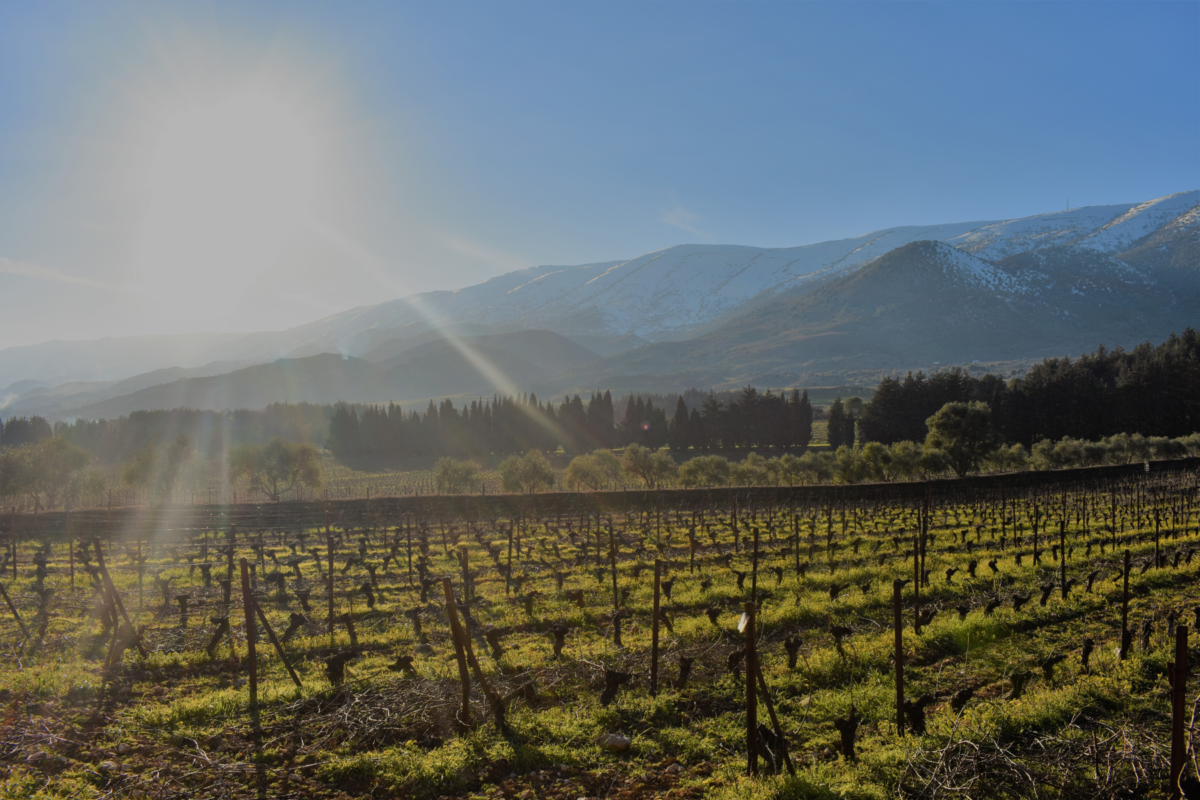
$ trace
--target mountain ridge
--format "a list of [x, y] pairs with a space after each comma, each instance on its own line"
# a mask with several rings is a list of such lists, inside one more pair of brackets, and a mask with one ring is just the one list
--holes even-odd
[[[923, 313], [945, 316], [960, 345], [953, 357], [1016, 360], [1099, 344], [1129, 344], [1159, 336], [1164, 325], [1194, 324], [1200, 296], [1200, 192], [1190, 190], [1139, 203], [1087, 207], [1011, 220], [886, 228], [862, 236], [789, 248], [760, 248], [738, 245], [678, 245], [634, 258], [567, 267], [548, 265], [507, 273], [471, 287], [422, 294], [352, 309], [289, 330], [241, 335], [211, 334], [180, 348], [179, 363], [160, 369], [164, 378], [218, 362], [251, 366], [330, 353], [380, 362], [415, 349], [408, 368], [430, 371], [430, 379], [379, 385], [472, 390], [514, 381], [480, 380], [483, 351], [540, 392], [592, 387], [598, 377], [670, 376], [718, 386], [755, 377], [906, 367], [945, 360], [946, 347], [918, 324], [915, 280], [940, 300]], [[60, 380], [75, 364], [103, 362], [105, 352], [120, 352], [122, 341], [100, 339], [72, 352], [69, 343], [48, 343], [49, 355], [68, 355], [46, 369]], [[540, 365], [502, 340], [541, 329], [563, 339], [533, 346], [558, 349], [559, 355]], [[34, 347], [0, 350], [0, 386], [40, 376], [10, 372], [37, 359]], [[94, 412], [112, 397], [100, 380], [94, 391], [81, 392], [73, 410], [60, 401], [53, 413]], [[54, 391], [36, 386], [7, 401], [7, 409], [31, 410]], [[977, 333], [988, 330], [1012, 347], [984, 347]], [[150, 389], [153, 369], [125, 377]], [[169, 354], [174, 338], [157, 337], [158, 349]], [[116, 362], [128, 371], [139, 360], [127, 354]], [[849, 327], [876, 327], [875, 339]], [[594, 341], [595, 351], [570, 347]]]

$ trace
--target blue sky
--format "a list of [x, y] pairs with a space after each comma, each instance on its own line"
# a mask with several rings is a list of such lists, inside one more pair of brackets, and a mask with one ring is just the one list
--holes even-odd
[[1200, 186], [1200, 3], [785, 3], [362, 3], [8, 4], [0, 8], [0, 348], [58, 338], [289, 327], [339, 310], [417, 291], [458, 288], [522, 266], [615, 260], [690, 241], [792, 247], [896, 225], [1011, 218], [1082, 205], [1133, 202]]

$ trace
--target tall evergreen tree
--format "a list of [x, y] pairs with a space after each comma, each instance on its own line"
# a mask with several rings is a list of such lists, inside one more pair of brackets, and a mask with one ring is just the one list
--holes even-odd
[[794, 388], [789, 403], [790, 445], [802, 449], [806, 449], [811, 441], [812, 434], [813, 412], [806, 388], [801, 395]]
[[827, 438], [830, 446], [835, 449], [844, 445], [853, 446], [855, 438], [855, 420], [845, 409], [839, 396], [829, 409], [827, 428]]
[[677, 401], [671, 425], [670, 445], [673, 450], [686, 450], [693, 445], [690, 427], [690, 416], [685, 402], [681, 395]]

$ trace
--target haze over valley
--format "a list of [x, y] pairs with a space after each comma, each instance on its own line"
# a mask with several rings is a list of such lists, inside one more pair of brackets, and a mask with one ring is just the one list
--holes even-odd
[[1200, 192], [1193, 190], [1134, 203], [1049, 212], [1018, 219], [890, 228], [848, 239], [788, 248], [684, 244], [626, 260], [576, 266], [541, 266], [512, 272], [457, 291], [429, 292], [353, 309], [284, 331], [116, 338], [87, 342], [59, 341], [0, 350], [0, 413], [63, 419], [120, 416], [136, 410], [181, 407], [208, 409], [261, 408], [273, 402], [338, 402], [422, 404], [430, 399], [531, 391], [550, 397], [594, 388], [674, 392], [690, 387], [870, 384], [885, 374], [978, 362], [1013, 370], [1045, 357], [1160, 340], [1200, 321]]

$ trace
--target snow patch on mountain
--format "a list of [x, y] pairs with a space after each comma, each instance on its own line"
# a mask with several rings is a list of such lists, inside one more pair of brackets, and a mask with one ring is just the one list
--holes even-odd
[[1086, 207], [990, 224], [956, 239], [951, 239], [949, 243], [988, 261], [993, 261], [1033, 250], [1069, 244], [1095, 232], [1109, 222], [1131, 210], [1135, 206], [1126, 205]]
[[935, 260], [946, 276], [961, 283], [1003, 294], [1024, 294], [1029, 288], [1025, 282], [994, 264], [951, 246], [938, 242], [935, 252]]
[[1200, 191], [1189, 191], [1166, 196], [1137, 205], [1091, 234], [1080, 240], [1079, 245], [1091, 249], [1112, 253], [1125, 251], [1135, 242], [1162, 228], [1177, 219], [1190, 213], [1193, 217], [1200, 208]]

